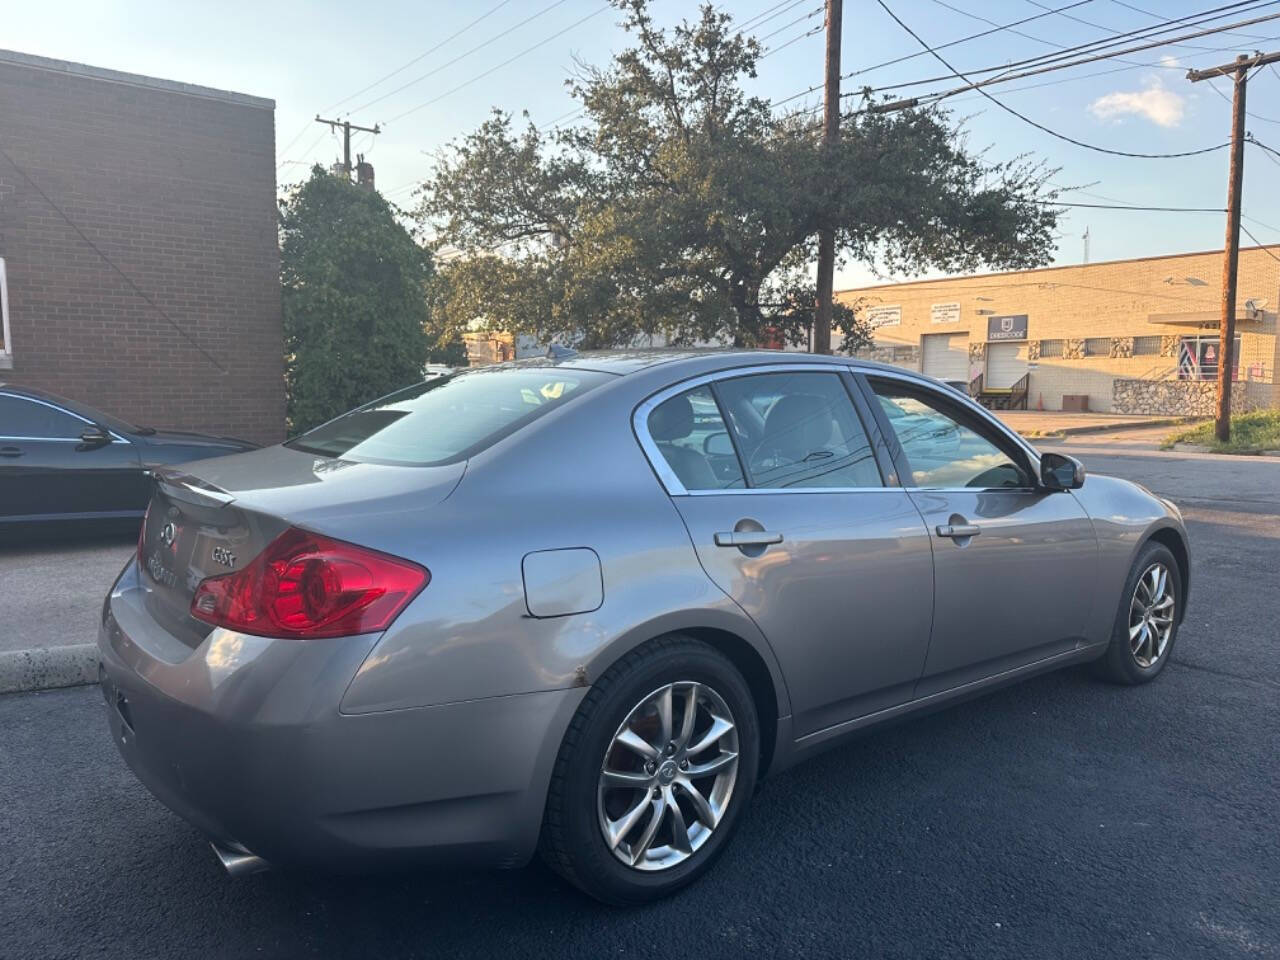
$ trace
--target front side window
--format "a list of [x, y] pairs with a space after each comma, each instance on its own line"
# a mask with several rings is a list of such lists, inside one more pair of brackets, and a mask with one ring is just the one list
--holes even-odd
[[1019, 488], [1032, 486], [1026, 469], [993, 437], [969, 424], [963, 414], [953, 414], [951, 405], [927, 391], [901, 386], [895, 382], [871, 380], [873, 389], [908, 462], [911, 485], [922, 488]]
[[884, 485], [869, 441], [842, 380], [836, 373], [786, 372], [753, 375], [718, 381], [715, 389], [733, 428], [733, 436], [752, 487], [782, 489], [877, 488]]
[[84, 421], [56, 408], [24, 398], [0, 393], [0, 436], [15, 438], [70, 440], [79, 438], [87, 425]]
[[410, 387], [359, 408], [287, 442], [287, 446], [310, 453], [352, 461], [423, 466], [462, 460], [577, 396], [612, 378], [610, 373], [542, 367], [477, 369], [455, 376], [436, 378]]

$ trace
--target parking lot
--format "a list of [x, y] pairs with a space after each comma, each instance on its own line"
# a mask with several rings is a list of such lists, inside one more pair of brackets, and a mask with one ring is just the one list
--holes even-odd
[[[153, 800], [128, 772], [107, 736], [101, 699], [93, 686], [0, 698], [0, 957], [585, 956], [737, 956], [1280, 957], [1280, 591], [1280, 461], [1160, 453], [1145, 446], [1078, 438], [1054, 448], [1080, 455], [1091, 469], [1130, 477], [1180, 502], [1193, 537], [1192, 601], [1170, 667], [1155, 684], [1129, 690], [1100, 684], [1081, 669], [1054, 674], [865, 737], [765, 783], [739, 836], [713, 873], [675, 900], [622, 912], [587, 901], [539, 864], [511, 873], [331, 877], [276, 873], [230, 880], [197, 833]], [[4, 620], [51, 638], [73, 628], [87, 641], [104, 590], [131, 546], [117, 543], [0, 554], [5, 602], [19, 604]]]

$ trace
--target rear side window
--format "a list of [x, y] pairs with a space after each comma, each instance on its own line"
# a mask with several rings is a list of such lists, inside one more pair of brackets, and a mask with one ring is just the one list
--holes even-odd
[[612, 378], [610, 374], [580, 370], [563, 370], [552, 367], [506, 368], [473, 370], [454, 376], [433, 379], [374, 401], [290, 441], [285, 445], [305, 452], [361, 462], [425, 466], [451, 462], [469, 457], [559, 406]]
[[706, 385], [672, 397], [657, 406], [649, 416], [647, 425], [651, 437], [672, 471], [687, 490], [710, 490], [740, 488], [744, 486], [742, 470], [714, 396]]
[[840, 376], [822, 371], [751, 375], [717, 382], [716, 389], [730, 419], [752, 487], [786, 489], [869, 488], [884, 485], [867, 436]]

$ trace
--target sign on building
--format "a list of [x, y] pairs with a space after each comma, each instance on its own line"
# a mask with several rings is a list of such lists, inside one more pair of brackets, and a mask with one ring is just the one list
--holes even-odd
[[961, 319], [961, 306], [959, 302], [933, 304], [930, 309], [930, 321], [935, 324], [957, 322]]
[[988, 318], [988, 341], [1026, 340], [1028, 333], [1028, 315], [1006, 315], [1004, 316], [992, 316]]
[[868, 325], [873, 329], [888, 326], [896, 326], [901, 324], [901, 306], [878, 306], [868, 308], [866, 315]]

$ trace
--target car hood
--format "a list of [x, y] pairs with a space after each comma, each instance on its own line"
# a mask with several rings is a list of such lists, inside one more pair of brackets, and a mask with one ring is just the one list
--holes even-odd
[[339, 535], [353, 517], [367, 522], [381, 515], [403, 515], [435, 506], [452, 492], [465, 472], [466, 462], [431, 467], [370, 464], [323, 457], [279, 445], [163, 470], [163, 474], [194, 479], [196, 488], [205, 487], [229, 496], [238, 506], [277, 517], [292, 523]]

